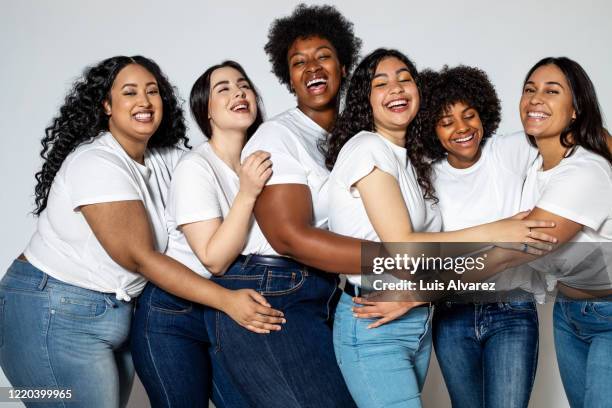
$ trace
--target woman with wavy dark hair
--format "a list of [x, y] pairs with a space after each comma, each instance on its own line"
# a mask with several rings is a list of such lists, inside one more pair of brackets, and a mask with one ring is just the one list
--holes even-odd
[[528, 218], [544, 217], [555, 221], [556, 227], [550, 231], [563, 243], [570, 242], [556, 251], [552, 260], [545, 258], [529, 264], [545, 275], [550, 288], [557, 287], [558, 292], [553, 315], [555, 346], [561, 377], [571, 407], [593, 407], [608, 406], [612, 398], [612, 390], [609, 379], [612, 372], [612, 277], [611, 272], [612, 258], [612, 140], [604, 128], [595, 89], [586, 72], [577, 62], [565, 57], [543, 58], [529, 70], [524, 81], [519, 110], [525, 132], [540, 154], [527, 173], [521, 204], [522, 208], [532, 210]]
[[[254, 238], [261, 236], [260, 230], [252, 220], [252, 210], [257, 197], [272, 172], [270, 154], [260, 151], [251, 154], [241, 164], [240, 155], [244, 144], [262, 122], [262, 104], [257, 92], [243, 68], [236, 62], [226, 61], [209, 68], [197, 79], [191, 90], [190, 104], [192, 114], [207, 140], [185, 155], [177, 165], [173, 175], [166, 208], [169, 236], [166, 255], [186, 265], [203, 277], [222, 276], [240, 254], [259, 251]], [[156, 407], [207, 407], [210, 396], [217, 407], [235, 407], [248, 406], [233, 389], [231, 381], [209, 356], [210, 336], [203, 318], [210, 308], [173, 295], [152, 283], [148, 283], [139, 299], [133, 323], [132, 348], [136, 370], [146, 389], [151, 404]], [[261, 295], [249, 288], [229, 292], [225, 311], [234, 310], [243, 318], [234, 321], [244, 329], [261, 334], [267, 334], [281, 329], [282, 317], [270, 312], [269, 305]]]
[[[36, 198], [37, 229], [25, 251], [13, 263], [0, 283], [0, 302], [2, 306], [4, 331], [0, 357], [2, 369], [13, 386], [65, 390], [54, 400], [62, 407], [70, 398], [82, 407], [117, 407], [126, 405], [131, 387], [134, 371], [128, 345], [134, 299], [143, 289], [147, 279], [165, 290], [183, 298], [223, 310], [230, 293], [162, 253], [169, 242], [164, 211], [172, 171], [183, 151], [178, 146], [187, 144], [183, 114], [173, 88], [156, 64], [148, 58], [119, 56], [107, 59], [86, 70], [82, 78], [76, 81], [43, 140], [43, 168], [37, 175]], [[233, 318], [240, 319], [247, 310], [225, 310]]]
[[[501, 105], [494, 87], [485, 72], [477, 68], [465, 66], [445, 67], [438, 72], [427, 71], [421, 72], [421, 88], [423, 96], [420, 114], [423, 125], [423, 141], [428, 155], [433, 161], [433, 183], [442, 221], [442, 231], [452, 231], [506, 218], [519, 212], [522, 188], [529, 167], [537, 157], [537, 150], [530, 146], [523, 131], [507, 135], [495, 134], [501, 118]], [[438, 303], [433, 321], [433, 344], [454, 407], [527, 407], [535, 376], [538, 352], [538, 319], [533, 292], [543, 296], [546, 291], [538, 278], [534, 279], [530, 271], [522, 270], [498, 275], [487, 281], [496, 283], [495, 297], [473, 292], [457, 294]]]
[[[364, 58], [356, 68], [348, 87], [345, 109], [339, 117], [328, 141], [326, 162], [331, 171], [329, 193], [329, 225], [330, 231], [364, 240], [383, 242], [527, 242], [548, 237], [540, 233], [531, 235], [530, 228], [537, 226], [549, 226], [548, 222], [526, 222], [519, 219], [510, 219], [453, 232], [439, 232], [441, 224], [439, 213], [428, 209], [427, 198], [435, 199], [430, 178], [431, 166], [424, 154], [421, 126], [417, 114], [420, 106], [419, 75], [414, 64], [402, 52], [380, 48]], [[345, 291], [336, 310], [334, 325], [334, 345], [338, 362], [353, 397], [359, 406], [421, 406], [420, 395], [428, 368], [431, 349], [431, 306], [424, 302], [376, 302], [353, 297], [361, 291], [361, 278], [349, 274]]]

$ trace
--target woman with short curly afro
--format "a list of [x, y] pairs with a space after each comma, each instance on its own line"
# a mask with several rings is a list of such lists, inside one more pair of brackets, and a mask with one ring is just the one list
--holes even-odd
[[318, 147], [335, 123], [342, 85], [356, 60], [361, 42], [354, 34], [352, 24], [335, 7], [324, 5], [308, 6], [301, 4], [288, 16], [277, 19], [271, 24], [265, 49], [272, 64], [272, 70], [296, 97], [297, 106], [264, 122], [246, 144], [242, 154], [243, 158], [258, 150], [270, 152], [273, 165], [272, 175], [257, 200], [254, 210], [256, 220], [263, 234], [253, 238], [259, 241], [258, 252], [239, 259], [224, 275], [213, 280], [228, 288], [252, 288], [263, 294], [274, 309], [282, 310], [286, 319], [280, 331], [264, 336], [249, 333], [223, 314], [210, 316], [210, 333], [219, 333], [212, 358], [221, 363], [252, 406], [271, 407], [350, 407], [354, 405], [337, 365], [334, 355], [330, 323], [337, 297], [338, 273], [347, 271], [360, 272], [360, 241], [330, 233], [327, 229], [327, 183], [329, 172], [325, 166], [323, 155]]
[[36, 201], [37, 229], [25, 250], [12, 264], [0, 283], [4, 324], [11, 328], [5, 332], [0, 350], [0, 365], [13, 386], [50, 389], [71, 390], [73, 400], [86, 407], [124, 407], [127, 403], [135, 372], [129, 350], [129, 335], [135, 300], [149, 280], [165, 290], [188, 300], [222, 308], [228, 292], [163, 253], [169, 240], [164, 213], [172, 171], [187, 145], [183, 113], [174, 90], [155, 62], [142, 56], [117, 56], [105, 60], [90, 68], [76, 81], [42, 141], [43, 167], [37, 174]]
[[[440, 72], [426, 71], [421, 75], [423, 98], [421, 116], [423, 120], [423, 140], [428, 156], [435, 161], [433, 168], [433, 180], [444, 231], [453, 231], [510, 217], [520, 211], [521, 191], [529, 166], [535, 159], [537, 151], [529, 145], [524, 132], [505, 135], [495, 135], [501, 115], [500, 102], [493, 85], [481, 69], [465, 66], [445, 67]], [[527, 407], [537, 364], [538, 321], [533, 292], [543, 293], [544, 288], [520, 276], [511, 276], [506, 272], [495, 277], [498, 293], [502, 298], [490, 303], [475, 296], [464, 295], [441, 303], [437, 307], [433, 325], [433, 342], [441, 369], [454, 407], [502, 406]], [[474, 321], [481, 322], [474, 327]]]

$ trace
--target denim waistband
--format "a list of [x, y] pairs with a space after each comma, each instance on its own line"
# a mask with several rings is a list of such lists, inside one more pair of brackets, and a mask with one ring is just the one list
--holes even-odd
[[5, 277], [18, 281], [22, 284], [26, 284], [29, 289], [43, 291], [47, 288], [51, 287], [55, 287], [62, 290], [89, 297], [93, 299], [98, 298], [104, 299], [111, 298], [112, 293], [105, 293], [94, 290], [84, 288], [67, 283], [52, 277], [25, 260], [19, 259], [15, 259], [7, 271]]
[[236, 260], [244, 266], [259, 265], [276, 267], [285, 268], [302, 268], [306, 266], [290, 258], [279, 256], [260, 255], [252, 254], [247, 255], [239, 255]]

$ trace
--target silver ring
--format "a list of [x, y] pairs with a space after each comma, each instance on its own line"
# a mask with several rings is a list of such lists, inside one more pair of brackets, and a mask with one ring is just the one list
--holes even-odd
[[522, 250], [523, 252], [527, 252], [528, 248], [528, 245], [525, 243], [523, 243], [523, 247]]

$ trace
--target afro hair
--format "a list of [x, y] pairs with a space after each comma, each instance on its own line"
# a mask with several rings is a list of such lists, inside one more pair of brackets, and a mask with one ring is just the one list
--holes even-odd
[[424, 144], [428, 146], [427, 150], [430, 159], [434, 161], [440, 160], [446, 156], [446, 151], [439, 142], [435, 131], [437, 123], [446, 111], [455, 103], [461, 102], [475, 109], [478, 113], [482, 123], [484, 131], [482, 141], [483, 145], [489, 137], [497, 130], [501, 117], [501, 104], [494, 87], [485, 72], [477, 68], [462, 65], [451, 68], [445, 65], [439, 73], [429, 70], [422, 71], [420, 75], [420, 87], [422, 95], [421, 106], [419, 114], [422, 120]]
[[299, 4], [290, 16], [276, 19], [271, 24], [268, 35], [268, 41], [264, 48], [272, 65], [272, 71], [277, 77], [281, 83], [286, 85], [290, 90], [290, 82], [287, 55], [289, 49], [296, 39], [316, 36], [327, 39], [334, 46], [341, 64], [348, 73], [356, 63], [361, 45], [361, 40], [354, 35], [353, 24], [342, 15], [335, 7], [327, 5], [316, 5], [308, 6], [304, 4]]

